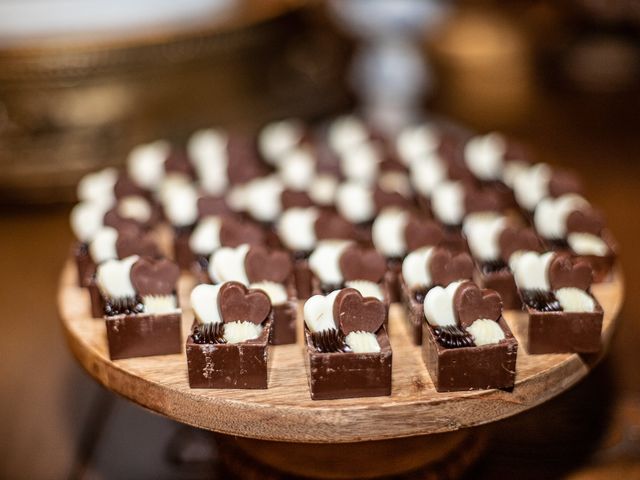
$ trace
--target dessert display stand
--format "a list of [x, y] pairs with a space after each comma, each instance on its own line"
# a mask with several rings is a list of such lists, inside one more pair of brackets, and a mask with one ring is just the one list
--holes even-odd
[[[268, 390], [191, 389], [188, 384], [185, 352], [180, 354], [110, 361], [104, 321], [91, 318], [88, 292], [78, 286], [73, 262], [69, 261], [62, 272], [58, 297], [60, 316], [68, 344], [80, 364], [102, 385], [144, 407], [180, 422], [215, 432], [221, 460], [226, 468], [241, 478], [368, 478], [401, 476], [405, 478], [456, 478], [482, 454], [487, 438], [481, 426], [527, 410], [548, 400], [566, 390], [588, 374], [605, 353], [613, 333], [623, 298], [623, 282], [620, 270], [616, 269], [610, 281], [592, 286], [593, 293], [604, 308], [603, 347], [599, 354], [584, 355], [568, 354], [528, 355], [524, 347], [524, 314], [507, 310], [504, 317], [521, 344], [518, 351], [516, 385], [512, 391], [493, 390], [437, 393], [421, 358], [421, 348], [413, 344], [405, 326], [401, 305], [393, 305], [390, 311], [389, 327], [393, 356], [392, 396], [382, 397], [313, 401], [310, 397], [302, 345], [302, 320], [300, 316], [298, 344], [272, 347], [273, 356]], [[185, 339], [193, 317], [188, 305], [188, 293], [193, 285], [191, 277], [180, 278], [180, 298], [183, 309], [183, 332]]]

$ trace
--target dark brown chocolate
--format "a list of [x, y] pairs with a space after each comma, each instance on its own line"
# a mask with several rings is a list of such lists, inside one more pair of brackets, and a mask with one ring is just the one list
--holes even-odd
[[342, 217], [335, 213], [324, 210], [321, 210], [314, 224], [314, 229], [318, 240], [329, 239], [343, 239], [348, 240], [357, 238], [357, 232], [352, 224]]
[[504, 309], [511, 310], [521, 310], [522, 303], [512, 271], [508, 268], [486, 271], [482, 265], [478, 269], [480, 273], [477, 280], [481, 287], [495, 290], [499, 295], [502, 300]]
[[442, 327], [434, 327], [433, 332], [439, 344], [447, 348], [456, 348], [471, 347], [475, 346], [472, 335], [468, 332], [455, 325], [449, 325]]
[[281, 194], [280, 198], [283, 209], [296, 208], [294, 207], [304, 208], [313, 206], [315, 204], [313, 202], [307, 193], [303, 191], [296, 191], [288, 189], [285, 189]]
[[223, 246], [236, 247], [242, 244], [261, 245], [265, 243], [265, 235], [263, 231], [259, 226], [249, 222], [243, 222], [229, 217], [223, 221], [220, 230], [220, 241]]
[[387, 313], [384, 304], [380, 301], [371, 297], [364, 297], [356, 290], [352, 288], [346, 288], [341, 290], [336, 297], [333, 306], [333, 314], [340, 329], [344, 335], [358, 331], [374, 333], [378, 331], [385, 321]]
[[522, 297], [522, 302], [526, 305], [536, 310], [543, 312], [550, 312], [562, 310], [560, 304], [555, 295], [552, 291], [539, 290], [535, 289], [528, 289], [526, 290], [521, 290], [520, 293]]
[[136, 232], [127, 229], [119, 233], [116, 242], [116, 251], [119, 259], [125, 258], [133, 255], [137, 255], [143, 257], [156, 258], [161, 256], [161, 254], [158, 246], [150, 234], [144, 232], [139, 230], [135, 231]]
[[153, 295], [169, 295], [175, 292], [177, 283], [180, 273], [179, 267], [171, 261], [166, 259], [157, 259], [141, 258], [132, 265], [130, 275], [132, 284], [138, 294], [142, 296]]
[[604, 217], [602, 213], [590, 207], [588, 207], [573, 211], [567, 216], [566, 223], [567, 231], [571, 233], [576, 232], [580, 232], [589, 233], [597, 236], [600, 235], [605, 226]]
[[498, 237], [498, 243], [501, 259], [508, 264], [510, 258], [513, 253], [517, 251], [527, 251], [542, 252], [543, 248], [542, 244], [533, 229], [514, 226], [506, 226], [500, 233]]
[[157, 355], [178, 354], [182, 351], [181, 328], [181, 313], [173, 313], [172, 314], [154, 315], [141, 314], [129, 315], [121, 315], [105, 318], [108, 343], [110, 358], [114, 360], [119, 359]]
[[278, 283], [284, 283], [290, 278], [292, 270], [292, 263], [290, 257], [285, 251], [277, 250], [269, 251], [266, 247], [260, 246], [252, 246], [247, 253], [245, 260], [245, 268], [248, 278], [251, 283], [266, 281]]
[[405, 227], [404, 235], [408, 251], [412, 251], [422, 247], [440, 245], [444, 239], [444, 233], [442, 227], [435, 221], [425, 218], [420, 218], [415, 215], [411, 215]]
[[488, 319], [496, 321], [502, 314], [502, 301], [497, 292], [487, 289], [480, 289], [474, 282], [468, 281], [463, 283], [457, 288], [453, 299], [454, 309], [457, 313], [458, 319], [461, 326], [466, 329], [478, 319]]
[[550, 195], [555, 198], [568, 193], [578, 193], [582, 191], [582, 185], [578, 176], [573, 172], [566, 170], [554, 169], [548, 185], [548, 190]]
[[356, 245], [351, 245], [344, 250], [340, 256], [339, 261], [339, 266], [345, 281], [358, 280], [363, 280], [378, 283], [382, 280], [386, 270], [386, 263], [384, 257], [376, 250], [372, 248], [363, 248]]
[[260, 290], [249, 289], [239, 282], [226, 282], [220, 288], [217, 299], [219, 309], [222, 320], [226, 323], [247, 321], [258, 325], [264, 322], [271, 310], [271, 304], [268, 295]]
[[452, 253], [449, 249], [441, 248], [435, 248], [430, 259], [429, 266], [432, 280], [434, 285], [446, 286], [455, 281], [472, 278], [474, 267], [472, 259], [468, 253]]
[[499, 317], [498, 322], [505, 334], [505, 339], [496, 344], [459, 348], [448, 348], [440, 344], [433, 328], [424, 321], [422, 349], [422, 357], [437, 391], [442, 392], [498, 388], [503, 389], [513, 388], [515, 381], [518, 343], [503, 318]]
[[592, 272], [588, 263], [582, 260], [573, 258], [567, 254], [556, 253], [549, 264], [548, 271], [549, 282], [552, 290], [556, 290], [567, 287], [574, 287], [583, 290], [588, 290], [592, 282]]
[[416, 298], [418, 292], [412, 291], [403, 279], [402, 274], [399, 275], [400, 297], [401, 303], [404, 308], [404, 313], [405, 324], [410, 337], [415, 345], [421, 345], [423, 336], [424, 310], [423, 301], [428, 289], [419, 292], [420, 294], [419, 298]]
[[232, 211], [227, 204], [225, 198], [223, 197], [209, 195], [205, 195], [198, 198], [197, 203], [198, 216], [201, 218], [209, 216], [218, 216], [231, 215]]
[[318, 352], [323, 353], [345, 352], [351, 350], [345, 342], [345, 336], [337, 329], [326, 329], [326, 330], [311, 333], [311, 342]]
[[191, 335], [195, 344], [218, 344], [227, 343], [224, 337], [224, 323], [220, 322], [210, 322], [208, 323], [194, 324]]

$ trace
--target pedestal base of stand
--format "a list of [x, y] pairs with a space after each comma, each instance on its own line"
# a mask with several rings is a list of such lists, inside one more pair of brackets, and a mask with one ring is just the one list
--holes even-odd
[[216, 434], [216, 439], [221, 462], [228, 471], [239, 478], [250, 480], [266, 479], [273, 480], [303, 478], [322, 479], [366, 479], [389, 478], [426, 479], [436, 478], [441, 480], [458, 478], [480, 457], [486, 444], [484, 433], [476, 428], [446, 433], [378, 441], [338, 444], [315, 444], [266, 441]]

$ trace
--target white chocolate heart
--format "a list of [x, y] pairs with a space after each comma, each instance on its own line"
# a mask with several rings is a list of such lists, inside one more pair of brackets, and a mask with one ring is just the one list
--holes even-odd
[[210, 128], [196, 131], [190, 136], [187, 146], [189, 157], [195, 166], [200, 165], [215, 164], [221, 162], [226, 165], [227, 161], [227, 152], [228, 138], [226, 133], [218, 129]]
[[515, 178], [530, 167], [527, 162], [519, 160], [510, 160], [504, 164], [502, 175], [502, 182], [512, 189], [514, 188]]
[[405, 255], [407, 248], [405, 236], [405, 229], [409, 219], [408, 213], [398, 208], [390, 207], [383, 210], [375, 219], [372, 226], [372, 240], [375, 247], [381, 254], [388, 258], [401, 257]]
[[71, 211], [70, 218], [70, 224], [76, 238], [82, 242], [88, 243], [104, 225], [104, 216], [109, 207], [99, 203], [91, 202], [82, 202], [75, 205]]
[[610, 253], [610, 247], [599, 237], [589, 233], [578, 232], [569, 234], [567, 238], [568, 243], [573, 252], [579, 255], [591, 255], [603, 257]]
[[402, 274], [404, 281], [410, 289], [422, 288], [431, 286], [432, 282], [429, 265], [431, 256], [433, 252], [433, 247], [421, 247], [408, 254], [403, 261], [402, 266]]
[[118, 179], [118, 173], [117, 169], [109, 167], [86, 175], [79, 181], [77, 188], [77, 196], [80, 201], [94, 202], [111, 205], [115, 202], [113, 189]]
[[344, 279], [339, 264], [339, 259], [343, 252], [352, 242], [348, 240], [323, 240], [318, 243], [316, 248], [309, 257], [309, 266], [311, 270], [320, 280], [323, 284], [330, 285], [335, 285], [342, 284]]
[[430, 198], [437, 186], [447, 179], [447, 168], [437, 154], [431, 154], [427, 156], [418, 158], [412, 161], [409, 166], [409, 171], [410, 181], [415, 191], [424, 197]]
[[564, 312], [572, 312], [587, 313], [594, 312], [596, 308], [595, 300], [593, 298], [590, 294], [578, 288], [570, 287], [562, 288], [555, 291], [555, 295], [561, 306]]
[[89, 252], [93, 261], [96, 265], [108, 260], [118, 258], [116, 247], [116, 243], [118, 238], [118, 234], [117, 230], [111, 227], [105, 226], [96, 233], [89, 245]]
[[308, 194], [312, 201], [321, 206], [329, 206], [334, 204], [336, 193], [339, 183], [337, 179], [333, 175], [325, 174], [318, 174], [313, 178], [308, 190]]
[[241, 322], [232, 322], [224, 324], [224, 339], [230, 344], [240, 343], [258, 338], [261, 334], [263, 329], [262, 325], [247, 321]]
[[287, 188], [296, 191], [303, 191], [308, 189], [315, 176], [316, 163], [313, 157], [307, 150], [296, 148], [284, 154], [279, 165], [279, 174], [282, 181]]
[[345, 218], [353, 223], [359, 224], [370, 221], [375, 215], [375, 205], [372, 192], [367, 186], [353, 181], [348, 181], [339, 186], [336, 193], [336, 207], [339, 213]]
[[465, 219], [463, 225], [463, 230], [473, 257], [482, 261], [490, 261], [498, 259], [500, 255], [500, 248], [498, 242], [500, 234], [504, 229], [506, 225], [506, 218], [498, 214], [490, 212], [480, 212], [468, 215]]
[[245, 207], [247, 212], [255, 219], [262, 222], [274, 222], [280, 214], [282, 210], [281, 196], [284, 186], [281, 180], [275, 175], [254, 179], [247, 184], [244, 191], [245, 195]]
[[219, 216], [209, 216], [200, 220], [196, 226], [189, 239], [189, 246], [191, 251], [199, 255], [210, 255], [221, 246], [220, 241], [220, 231], [222, 222]]
[[369, 185], [373, 184], [377, 177], [381, 160], [381, 156], [375, 146], [368, 142], [364, 142], [350, 148], [349, 150], [345, 152], [341, 158], [340, 164], [341, 172], [347, 180], [359, 182]]
[[279, 219], [276, 226], [276, 230], [281, 241], [289, 250], [307, 252], [313, 250], [317, 242], [315, 230], [315, 223], [318, 217], [319, 213], [316, 208], [300, 208], [296, 207], [285, 210]]
[[464, 148], [464, 156], [465, 164], [469, 169], [478, 179], [488, 181], [501, 179], [504, 160], [504, 155], [506, 151], [506, 143], [504, 138], [499, 134], [494, 132], [489, 134], [476, 136], [470, 139], [466, 144]]
[[542, 199], [549, 195], [548, 185], [552, 174], [550, 167], [543, 163], [539, 163], [517, 173], [513, 179], [513, 187], [516, 200], [520, 207], [531, 212]]
[[328, 141], [330, 146], [339, 154], [343, 154], [353, 147], [368, 140], [369, 138], [369, 133], [366, 127], [361, 120], [354, 116], [350, 115], [345, 115], [334, 120], [330, 125], [328, 131]]
[[436, 186], [431, 197], [431, 203], [432, 209], [436, 217], [443, 223], [447, 225], [460, 225], [465, 215], [464, 198], [464, 188], [460, 182], [446, 181]]
[[208, 272], [211, 278], [214, 282], [221, 283], [232, 281], [237, 281], [248, 287], [249, 283], [245, 267], [245, 258], [250, 248], [249, 244], [242, 244], [235, 248], [227, 247], [222, 247], [215, 251], [210, 258], [208, 268]]
[[115, 259], [108, 260], [101, 264], [97, 267], [96, 278], [97, 285], [104, 296], [115, 299], [128, 298], [135, 297], [136, 292], [131, 282], [130, 274], [131, 268], [135, 262], [140, 258], [134, 255], [121, 260]]
[[195, 188], [189, 184], [183, 184], [180, 186], [176, 185], [167, 192], [167, 198], [163, 205], [165, 214], [170, 223], [176, 227], [183, 227], [191, 225], [197, 221], [198, 213], [197, 202], [198, 198], [198, 194]]
[[151, 207], [148, 201], [144, 197], [137, 195], [130, 195], [120, 199], [117, 205], [117, 209], [118, 215], [122, 217], [122, 218], [131, 219], [141, 223], [145, 223], [148, 222], [151, 216]]
[[424, 314], [426, 319], [430, 325], [443, 327], [446, 326], [457, 325], [456, 315], [453, 300], [455, 293], [462, 281], [450, 283], [446, 288], [437, 286], [428, 291], [424, 300]]
[[484, 345], [495, 344], [506, 338], [504, 332], [500, 326], [496, 321], [489, 319], [476, 319], [466, 330], [470, 333], [473, 338], [475, 345], [479, 347]]
[[519, 289], [524, 290], [535, 290], [550, 291], [550, 286], [548, 275], [548, 269], [554, 254], [553, 252], [540, 253], [528, 251], [510, 259], [510, 263], [513, 270], [516, 283]]
[[437, 150], [440, 140], [440, 136], [435, 126], [428, 124], [420, 124], [407, 127], [402, 130], [398, 136], [396, 142], [396, 149], [401, 162], [406, 165], [410, 165], [412, 161], [430, 154]]
[[264, 291], [270, 299], [271, 305], [276, 306], [285, 304], [288, 300], [287, 292], [285, 288], [282, 284], [270, 281], [263, 281], [254, 283], [249, 286], [250, 289], [258, 289]]
[[292, 119], [288, 119], [267, 124], [260, 132], [258, 138], [258, 147], [261, 154], [267, 163], [274, 165], [278, 165], [287, 152], [295, 148], [299, 143], [303, 134], [303, 126], [300, 121]]
[[190, 295], [190, 303], [197, 320], [202, 323], [218, 323], [222, 322], [221, 316], [218, 308], [217, 299], [221, 285], [198, 284], [192, 291]]
[[345, 338], [345, 342], [350, 348], [353, 353], [373, 353], [380, 352], [381, 349], [375, 334], [370, 332], [356, 331], [349, 333]]
[[581, 208], [590, 206], [587, 200], [576, 194], [566, 194], [556, 198], [546, 198], [541, 200], [535, 209], [534, 216], [534, 223], [536, 230], [543, 238], [552, 239], [561, 239], [566, 237], [567, 231], [567, 218], [572, 212]]
[[326, 296], [320, 295], [315, 295], [309, 298], [304, 304], [303, 311], [303, 315], [305, 323], [309, 329], [313, 333], [337, 328], [333, 314], [333, 305], [340, 290], [337, 290]]
[[127, 161], [127, 169], [129, 177], [139, 186], [147, 190], [154, 191], [160, 186], [161, 182], [165, 175], [164, 163], [169, 154], [170, 148], [169, 143], [163, 140], [159, 140], [154, 142], [136, 146], [129, 154]]
[[370, 281], [364, 280], [353, 280], [345, 282], [345, 287], [349, 288], [353, 288], [359, 292], [363, 297], [372, 297], [384, 302], [384, 296], [381, 288], [379, 284]]

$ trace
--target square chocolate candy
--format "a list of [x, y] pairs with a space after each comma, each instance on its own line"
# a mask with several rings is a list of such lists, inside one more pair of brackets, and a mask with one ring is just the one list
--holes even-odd
[[311, 396], [312, 400], [323, 400], [364, 397], [387, 396], [391, 394], [392, 354], [388, 336], [385, 327], [381, 327], [376, 336], [382, 351], [373, 353], [334, 352], [326, 353], [318, 352], [312, 341], [310, 331], [305, 327], [305, 339], [306, 345], [305, 360], [308, 376]]
[[502, 300], [503, 308], [509, 310], [519, 310], [523, 307], [514, 278], [513, 272], [505, 265], [500, 268], [492, 268], [487, 264], [480, 263], [476, 265], [477, 275], [477, 282], [479, 286], [497, 291]]
[[248, 389], [266, 389], [268, 385], [268, 376], [270, 359], [268, 346], [273, 321], [270, 317], [265, 323], [262, 332], [258, 338], [235, 344], [198, 344], [193, 341], [193, 336], [188, 336], [186, 344], [186, 350], [189, 384], [191, 388], [225, 388]]
[[140, 357], [157, 355], [176, 354], [182, 352], [181, 317], [181, 312], [162, 314], [130, 314], [105, 317], [108, 343], [110, 357], [112, 360], [136, 357]]
[[428, 289], [419, 291], [415, 291], [409, 288], [401, 274], [399, 274], [400, 299], [405, 311], [404, 319], [410, 337], [415, 345], [421, 345], [423, 338], [424, 308], [423, 301]]
[[506, 323], [503, 317], [499, 317], [498, 323], [504, 332], [506, 338], [497, 344], [470, 347], [452, 348], [446, 348], [438, 342], [432, 328], [425, 321], [423, 327], [422, 357], [437, 391], [441, 392], [474, 390], [495, 388], [508, 389], [514, 386], [515, 380], [518, 343]]

